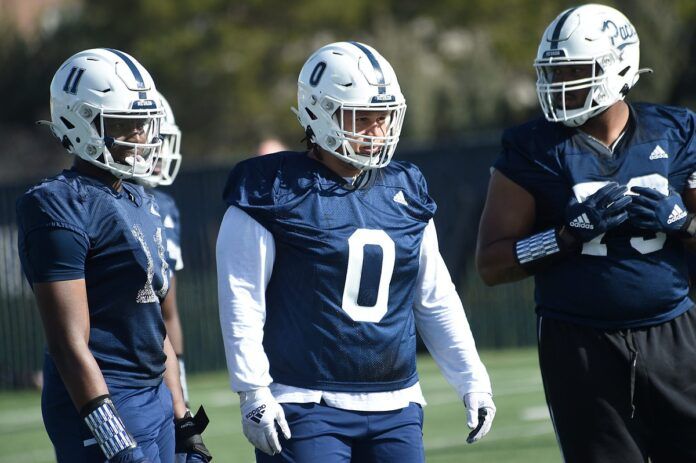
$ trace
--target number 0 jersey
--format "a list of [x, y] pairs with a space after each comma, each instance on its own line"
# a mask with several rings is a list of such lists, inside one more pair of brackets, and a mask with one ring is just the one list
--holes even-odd
[[270, 373], [275, 382], [297, 387], [330, 391], [373, 392], [403, 389], [416, 383], [415, 352], [415, 331], [413, 303], [421, 243], [425, 227], [434, 214], [435, 205], [428, 195], [424, 179], [416, 167], [408, 163], [394, 162], [377, 172], [369, 187], [354, 190], [322, 164], [308, 157], [306, 153], [283, 152], [241, 162], [232, 170], [224, 195], [228, 204], [242, 209], [271, 233], [275, 243], [275, 261], [266, 292], [266, 319], [262, 344], [270, 362]]
[[[502, 153], [495, 165], [496, 169], [534, 196], [536, 207], [536, 232], [563, 224], [566, 207], [572, 194], [581, 202], [611, 180], [630, 187], [641, 186], [654, 188], [666, 194], [670, 188], [682, 193], [688, 186], [688, 179], [696, 169], [695, 115], [689, 110], [649, 104], [630, 105], [630, 119], [626, 132], [614, 148], [613, 152], [583, 132], [540, 118], [504, 132]], [[694, 304], [687, 298], [688, 284], [683, 245], [677, 237], [637, 229], [626, 223], [584, 244], [580, 254], [568, 256], [535, 276], [537, 310], [541, 315], [608, 329], [644, 326], [660, 323], [676, 317]]]
[[[85, 279], [90, 324], [89, 347], [101, 370], [107, 383], [135, 387], [159, 384], [164, 370], [163, 344], [165, 333], [160, 304], [168, 289], [168, 268], [164, 256], [162, 224], [150, 196], [139, 186], [124, 182], [122, 192], [117, 192], [98, 180], [68, 170], [31, 188], [17, 202], [17, 215], [19, 230], [19, 252], [25, 274], [30, 283]], [[60, 383], [60, 378], [45, 378], [47, 385]], [[44, 370], [56, 373], [55, 367]]]

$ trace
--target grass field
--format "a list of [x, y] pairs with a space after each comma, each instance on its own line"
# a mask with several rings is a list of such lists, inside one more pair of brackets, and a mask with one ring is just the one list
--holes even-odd
[[[506, 463], [536, 463], [557, 462], [561, 460], [546, 408], [534, 349], [501, 351], [485, 351], [481, 354], [492, 378], [496, 403], [498, 410], [492, 431], [483, 441], [473, 445], [465, 444], [467, 432], [465, 410], [452, 389], [442, 377], [433, 361], [427, 356], [419, 357], [419, 372], [426, 399], [424, 435], [427, 461], [434, 463]], [[204, 403], [212, 422], [203, 436], [217, 463], [250, 463], [254, 461], [252, 448], [242, 434], [236, 394], [229, 391], [226, 373], [193, 375], [188, 379], [193, 404]], [[52, 448], [43, 428], [40, 410], [40, 398], [38, 392], [0, 392], [0, 463], [54, 463]]]

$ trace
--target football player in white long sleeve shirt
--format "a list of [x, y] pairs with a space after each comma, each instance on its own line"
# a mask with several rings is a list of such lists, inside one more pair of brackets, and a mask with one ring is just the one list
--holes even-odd
[[390, 162], [399, 137], [406, 104], [390, 64], [371, 47], [350, 41], [323, 46], [306, 63], [299, 77], [298, 116], [308, 136], [308, 152], [283, 152], [242, 162], [232, 171], [224, 194], [229, 207], [221, 225], [217, 245], [218, 287], [221, 323], [232, 389], [240, 393], [244, 434], [257, 447], [257, 461], [423, 461], [422, 416], [423, 397], [415, 368], [415, 327], [444, 374], [466, 404], [471, 443], [483, 437], [490, 428], [495, 412], [488, 375], [480, 360], [462, 305], [440, 254], [433, 220], [435, 207], [419, 169], [406, 162]]

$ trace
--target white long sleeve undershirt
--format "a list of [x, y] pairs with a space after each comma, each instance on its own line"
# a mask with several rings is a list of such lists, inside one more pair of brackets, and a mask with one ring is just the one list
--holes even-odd
[[[239, 392], [268, 386], [278, 402], [304, 403], [325, 401], [328, 405], [343, 409], [366, 411], [384, 411], [404, 408], [411, 402], [426, 405], [419, 383], [407, 388], [386, 392], [352, 393], [312, 390], [274, 383], [269, 373], [269, 362], [262, 345], [266, 312], [265, 305], [265, 291], [271, 275], [275, 258], [275, 243], [271, 233], [241, 209], [230, 206], [224, 216], [218, 236], [216, 253], [217, 265], [219, 312], [228, 369], [232, 390]], [[490, 381], [486, 370], [479, 358], [463, 307], [440, 253], [434, 224], [431, 219], [425, 229], [420, 251], [419, 272], [417, 277], [414, 310], [416, 326], [428, 349], [447, 380], [462, 398], [468, 392], [491, 392]]]

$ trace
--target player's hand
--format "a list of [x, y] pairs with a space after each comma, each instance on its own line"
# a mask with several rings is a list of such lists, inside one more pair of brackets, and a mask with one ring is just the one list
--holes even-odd
[[134, 447], [120, 452], [107, 461], [110, 463], [151, 463], [151, 460], [147, 458], [139, 447]]
[[208, 462], [214, 459], [203, 442], [201, 435], [207, 426], [209, 422], [208, 418], [202, 405], [193, 417], [189, 410], [182, 418], [174, 420], [176, 445], [175, 451], [177, 455], [181, 454], [185, 455], [184, 463]]
[[244, 392], [240, 392], [240, 402], [243, 433], [256, 448], [269, 455], [274, 455], [280, 453], [282, 449], [278, 438], [277, 427], [280, 429], [286, 439], [290, 439], [291, 435], [283, 410], [271, 393], [268, 387]]
[[467, 426], [472, 429], [467, 438], [467, 443], [471, 444], [483, 438], [490, 430], [496, 412], [496, 408], [490, 393], [485, 393], [474, 392], [465, 394], [464, 401], [467, 411]]
[[175, 463], [206, 463], [207, 460], [203, 456], [196, 454], [175, 454]]
[[633, 187], [631, 191], [638, 194], [633, 197], [632, 204], [628, 207], [629, 219], [629, 223], [638, 228], [652, 231], [672, 233], [682, 231], [686, 224], [688, 219], [687, 210], [680, 195], [675, 191], [670, 189], [669, 195], [665, 195], [655, 189], [643, 187]]
[[629, 217], [626, 209], [632, 200], [631, 196], [625, 195], [628, 188], [611, 181], [580, 204], [573, 196], [566, 209], [566, 219], [565, 226], [570, 234], [582, 243], [588, 242], [600, 235], [624, 222]]

